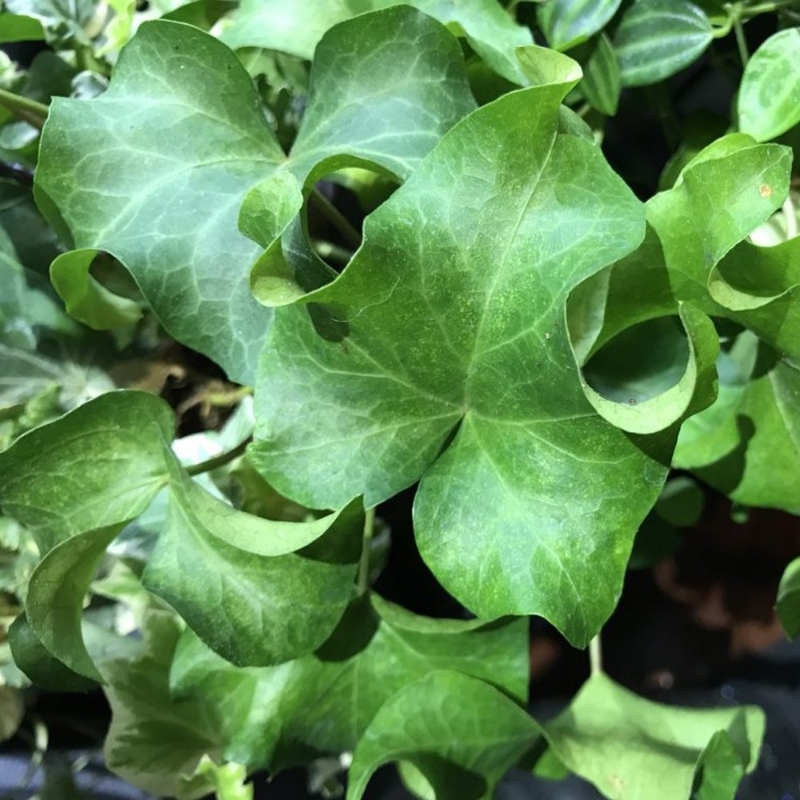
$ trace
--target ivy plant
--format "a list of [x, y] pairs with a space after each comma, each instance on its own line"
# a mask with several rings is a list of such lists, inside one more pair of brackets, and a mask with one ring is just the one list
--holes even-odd
[[[800, 142], [800, 9], [792, 2], [408, 0], [126, 2], [1, 0], [0, 43], [39, 42], [40, 53], [24, 68], [7, 56], [0, 63], [0, 391], [0, 736], [11, 737], [23, 714], [18, 690], [30, 684], [76, 692], [101, 685], [114, 712], [104, 751], [110, 768], [148, 792], [180, 797], [250, 798], [249, 774], [336, 759], [336, 769], [349, 768], [347, 798], [362, 798], [376, 769], [391, 761], [411, 791], [427, 798], [487, 798], [512, 766], [555, 780], [574, 772], [609, 798], [678, 800], [734, 798], [739, 780], [758, 763], [765, 717], [758, 707], [691, 709], [663, 705], [632, 693], [603, 673], [598, 637], [616, 607], [650, 514], [683, 520], [694, 497], [667, 480], [675, 469], [742, 504], [800, 513], [800, 242], [793, 154]], [[376, 589], [391, 534], [381, 520], [381, 505], [413, 486], [414, 545], [462, 615], [458, 620], [421, 616], [390, 601]], [[539, 616], [591, 657], [591, 676], [562, 714], [543, 722], [528, 713], [528, 617]], [[603, 138], [629, 96], [664, 110], [672, 154], [652, 192], [609, 164]], [[665, 106], [685, 70], [714, 61], [735, 87], [728, 114], [696, 126]], [[800, 631], [800, 564], [794, 562], [782, 581], [776, 608], [789, 636]], [[756, 39], [753, 18], [771, 33]]]

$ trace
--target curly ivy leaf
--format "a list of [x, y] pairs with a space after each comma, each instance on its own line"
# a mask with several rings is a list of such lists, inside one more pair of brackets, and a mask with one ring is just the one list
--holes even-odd
[[[222, 39], [233, 48], [254, 47], [283, 51], [310, 60], [315, 54], [315, 48], [325, 32], [338, 23], [365, 12], [384, 9], [399, 5], [398, 0], [309, 0], [305, 2], [288, 4], [280, 0], [245, 0], [232, 16], [232, 24], [222, 32]], [[531, 33], [525, 28], [516, 24], [496, 0], [411, 0], [408, 4], [431, 16], [466, 38], [475, 51], [499, 74], [515, 83], [525, 82], [514, 55], [515, 49], [532, 43]]]
[[171, 613], [163, 611], [149, 611], [143, 627], [145, 650], [138, 658], [113, 660], [103, 664], [101, 669], [112, 714], [111, 724], [104, 745], [105, 762], [114, 772], [140, 788], [158, 795], [175, 796], [184, 800], [201, 797], [214, 789], [213, 775], [191, 777], [204, 755], [218, 756], [220, 749], [220, 734], [202, 702], [172, 698], [169, 685], [169, 672], [181, 628]]
[[537, 7], [537, 20], [544, 33], [548, 43], [552, 48], [563, 51], [583, 42], [603, 29], [620, 7], [622, 0], [578, 0], [551, 0]]
[[369, 725], [358, 743], [349, 773], [347, 800], [360, 800], [364, 795], [370, 778], [379, 767], [389, 761], [412, 765], [430, 790], [424, 796], [433, 796], [438, 800], [477, 800], [487, 797], [500, 779], [541, 737], [541, 728], [525, 711], [495, 688], [482, 681], [456, 672], [437, 671], [401, 689], [382, 706]]
[[777, 614], [788, 637], [795, 638], [800, 634], [800, 558], [796, 558], [786, 567], [779, 586], [776, 605]]
[[748, 340], [751, 350], [751, 365], [743, 374], [722, 361], [720, 396], [716, 403], [683, 425], [673, 459], [674, 467], [691, 470], [703, 480], [744, 505], [780, 508], [796, 514], [800, 509], [800, 371], [769, 347], [752, 337]]
[[537, 613], [547, 617], [575, 643], [584, 645], [607, 617], [617, 599], [633, 533], [655, 498], [665, 475], [664, 467], [595, 413], [587, 401], [566, 330], [564, 305], [573, 286], [634, 249], [643, 234], [642, 207], [604, 162], [598, 148], [580, 136], [558, 132], [559, 102], [576, 80], [574, 62], [560, 55], [568, 79], [505, 96], [473, 113], [452, 130], [389, 201], [366, 219], [364, 244], [341, 277], [300, 304], [279, 309], [264, 352], [256, 395], [257, 439], [251, 450], [253, 462], [280, 492], [317, 508], [364, 493], [370, 506], [422, 478], [414, 509], [416, 536], [423, 557], [446, 588], [471, 609], [484, 616]]
[[687, 0], [638, 0], [625, 11], [612, 39], [619, 61], [623, 86], [638, 86], [656, 83], [665, 79], [691, 64], [704, 52], [713, 39], [713, 29], [703, 10]]
[[273, 772], [308, 760], [309, 754], [334, 754], [353, 749], [380, 707], [398, 690], [438, 669], [454, 670], [492, 683], [521, 703], [526, 698], [528, 677], [527, 628], [525, 620], [506, 620], [493, 622], [438, 620], [418, 617], [374, 595], [354, 601], [330, 639], [313, 654], [273, 668], [235, 668], [207, 649], [196, 637], [188, 634], [180, 641], [171, 674], [174, 695], [204, 698], [224, 743], [223, 756], [228, 760], [246, 764], [252, 769], [267, 767]]
[[737, 99], [738, 120], [740, 130], [751, 135], [758, 141], [768, 141], [787, 131], [800, 122], [800, 28], [794, 27], [777, 32], [764, 41], [748, 61], [744, 71]]
[[80, 674], [97, 679], [97, 670], [80, 634], [82, 601], [102, 554], [124, 525], [144, 511], [163, 486], [169, 489], [170, 515], [145, 572], [145, 584], [170, 602], [204, 641], [238, 664], [278, 663], [314, 649], [325, 640], [340, 618], [350, 598], [360, 550], [361, 516], [355, 501], [342, 511], [305, 523], [283, 523], [257, 518], [233, 509], [205, 492], [184, 474], [166, 445], [171, 440], [174, 422], [170, 409], [160, 398], [136, 392], [118, 392], [102, 396], [67, 415], [24, 436], [0, 456], [0, 498], [5, 512], [28, 526], [43, 556], [31, 579], [26, 604], [27, 617], [35, 633], [52, 654]]
[[[654, 785], [664, 800], [685, 800], [691, 796], [720, 800], [732, 800], [739, 778], [754, 768], [758, 759], [765, 726], [764, 712], [755, 706], [708, 710], [671, 707], [655, 703], [633, 694], [600, 673], [590, 678], [567, 709], [543, 728], [551, 749], [545, 755], [546, 761], [552, 754], [569, 769], [592, 783], [610, 800], [651, 800]], [[712, 783], [715, 791], [707, 791]]]
[[[284, 209], [269, 236], [254, 234], [245, 208], [243, 230], [258, 241], [270, 243], [301, 205], [298, 189], [318, 163], [342, 154], [404, 176], [450, 126], [474, 107], [456, 40], [437, 22], [411, 9], [399, 8], [359, 18], [332, 30], [320, 47], [320, 69], [315, 68], [311, 101], [293, 153], [288, 160], [265, 121], [252, 80], [230, 50], [210, 36], [183, 24], [161, 21], [144, 23], [121, 56], [108, 92], [93, 101], [56, 100], [43, 134], [36, 192], [55, 225], [62, 216], [79, 248], [108, 250], [130, 269], [151, 305], [173, 336], [212, 357], [235, 380], [252, 383], [256, 359], [270, 316], [250, 295], [247, 271], [261, 249], [236, 228], [240, 207], [249, 191], [276, 173]], [[72, 253], [53, 265], [61, 287], [65, 270], [83, 270]], [[80, 302], [81, 280], [76, 279], [66, 288], [68, 302]]]

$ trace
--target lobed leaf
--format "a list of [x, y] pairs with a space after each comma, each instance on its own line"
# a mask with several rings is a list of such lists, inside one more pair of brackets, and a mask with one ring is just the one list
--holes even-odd
[[571, 60], [550, 52], [542, 74], [551, 73], [551, 83], [505, 96], [475, 112], [449, 132], [403, 186], [366, 221], [364, 244], [339, 279], [277, 313], [264, 351], [256, 394], [257, 430], [250, 456], [269, 482], [285, 494], [315, 508], [336, 504], [364, 491], [368, 505], [375, 504], [422, 478], [413, 513], [419, 550], [442, 584], [469, 608], [483, 616], [537, 613], [549, 618], [576, 644], [585, 644], [614, 608], [634, 531], [656, 496], [666, 470], [620, 431], [600, 418], [588, 403], [567, 334], [564, 303], [573, 286], [634, 249], [643, 234], [642, 208], [606, 165], [597, 147], [579, 135], [559, 132], [558, 104], [579, 76]]
[[[244, 0], [237, 12], [232, 15], [232, 24], [222, 32], [222, 39], [233, 48], [256, 47], [287, 52], [305, 59], [316, 57], [315, 48], [325, 33], [336, 24], [365, 12], [386, 9], [398, 5], [397, 0], [312, 0], [302, 3], [287, 4], [279, 0]], [[514, 55], [515, 48], [531, 44], [533, 38], [527, 29], [515, 23], [496, 0], [412, 0], [408, 4], [433, 17], [460, 35], [465, 36], [472, 47], [496, 72], [514, 83], [525, 83]]]
[[169, 490], [170, 512], [144, 576], [146, 586], [169, 601], [206, 642], [237, 663], [278, 663], [314, 649], [329, 636], [348, 604], [360, 552], [361, 523], [355, 502], [344, 510], [307, 523], [283, 523], [257, 518], [235, 510], [191, 482], [165, 444], [171, 440], [174, 422], [168, 406], [158, 398], [134, 391], [107, 394], [24, 436], [0, 456], [0, 501], [5, 512], [25, 523], [37, 541], [42, 558], [32, 576], [26, 603], [27, 618], [35, 634], [55, 657], [80, 674], [97, 679], [97, 670], [81, 636], [81, 609], [85, 593], [103, 553], [125, 524], [142, 513], [163, 487]]

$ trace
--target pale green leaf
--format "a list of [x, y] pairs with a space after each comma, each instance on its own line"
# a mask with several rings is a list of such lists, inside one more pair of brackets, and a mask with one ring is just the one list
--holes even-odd
[[713, 33], [711, 25], [702, 9], [687, 0], [638, 0], [624, 12], [620, 25], [614, 33], [613, 44], [618, 57], [623, 86], [636, 86], [656, 83], [669, 77], [695, 61], [705, 50], [712, 41]]
[[[764, 711], [753, 706], [707, 710], [672, 707], [652, 702], [629, 692], [601, 673], [590, 678], [565, 712], [545, 725], [545, 733], [554, 754], [572, 771], [591, 782], [610, 800], [652, 800], [654, 786], [658, 786], [658, 796], [664, 800], [685, 800], [694, 796], [722, 800], [732, 800], [738, 779], [756, 766], [765, 727]], [[703, 787], [713, 782], [729, 790], [706, 793]], [[720, 734], [727, 745], [719, 745]]]
[[496, 783], [532, 746], [542, 736], [540, 727], [526, 712], [496, 689], [486, 683], [456, 672], [437, 671], [403, 688], [380, 708], [358, 743], [350, 770], [347, 800], [360, 800], [365, 794], [370, 777], [385, 762], [403, 762], [411, 764], [429, 787], [437, 800], [478, 800], [489, 796]]
[[[309, 60], [315, 55], [316, 46], [326, 31], [338, 23], [364, 12], [388, 8], [400, 4], [395, 0], [310, 0], [306, 2], [288, 4], [282, 0], [245, 0], [233, 17], [232, 23], [222, 34], [222, 39], [233, 48], [254, 47], [283, 51]], [[524, 82], [514, 55], [516, 47], [532, 44], [532, 37], [528, 30], [516, 24], [496, 0], [411, 0], [409, 4], [428, 14], [466, 38], [475, 51], [502, 76], [516, 83]]]
[[738, 93], [737, 103], [739, 130], [752, 135], [757, 141], [766, 141], [774, 138], [800, 123], [800, 28], [794, 27], [777, 32], [762, 43], [747, 63]]
[[558, 50], [566, 50], [585, 41], [603, 29], [617, 11], [621, 4], [621, 0], [548, 0], [537, 7], [537, 19], [550, 46]]

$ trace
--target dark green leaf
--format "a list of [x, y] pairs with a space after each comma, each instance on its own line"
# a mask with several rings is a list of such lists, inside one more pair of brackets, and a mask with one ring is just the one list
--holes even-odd
[[558, 50], [566, 50], [585, 41], [598, 32], [611, 20], [621, 4], [621, 0], [548, 0], [537, 7], [537, 19], [550, 46]]
[[794, 638], [800, 634], [800, 558], [792, 561], [787, 567], [782, 577], [778, 591], [776, 610], [787, 636]]
[[695, 61], [707, 48], [714, 36], [711, 26], [703, 10], [687, 0], [638, 0], [623, 14], [621, 23], [614, 34], [613, 42], [619, 61], [623, 86], [636, 86], [656, 83], [669, 77]]
[[760, 141], [772, 139], [800, 123], [800, 28], [795, 27], [780, 31], [767, 39], [755, 52], [746, 65], [737, 100], [739, 129]]

